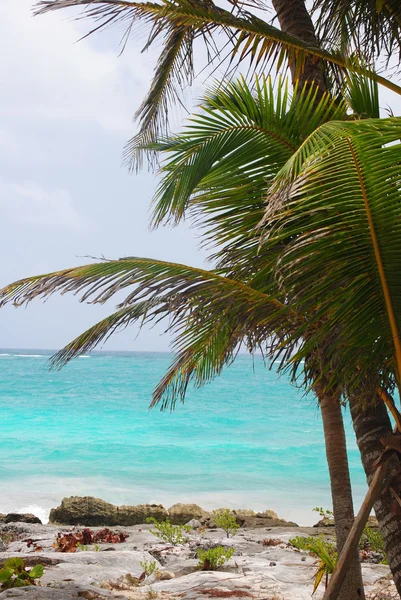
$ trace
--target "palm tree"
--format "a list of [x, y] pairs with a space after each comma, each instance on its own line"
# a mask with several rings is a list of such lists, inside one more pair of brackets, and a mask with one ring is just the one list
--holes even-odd
[[[269, 203], [264, 219], [266, 225], [265, 242], [275, 248], [278, 244], [281, 249], [275, 266], [290, 305], [303, 314], [315, 331], [293, 358], [294, 369], [302, 357], [309, 359], [304, 376], [312, 382], [316, 368], [330, 372], [331, 385], [345, 385], [348, 394], [378, 390], [388, 398], [388, 390], [399, 389], [399, 375], [401, 367], [401, 347], [399, 333], [401, 318], [400, 288], [398, 284], [399, 252], [401, 241], [400, 211], [401, 119], [392, 118], [350, 122], [333, 122], [323, 125], [309, 137], [279, 173], [270, 191], [273, 201]], [[390, 452], [399, 449], [400, 428], [398, 432], [384, 441]], [[333, 575], [326, 598], [338, 597], [332, 592], [339, 580]], [[321, 353], [316, 360], [308, 353], [318, 342]], [[401, 493], [398, 480], [391, 484], [395, 495]], [[368, 498], [375, 499], [373, 487]]]
[[[232, 57], [239, 62], [250, 59], [263, 70], [269, 60], [281, 64], [285, 58], [290, 65], [294, 77], [315, 82], [319, 88], [318, 100], [327, 88], [329, 78], [340, 83], [348, 69], [365, 72], [369, 77], [374, 77], [372, 73], [353, 63], [341, 53], [324, 49], [314, 33], [313, 25], [305, 8], [303, 0], [276, 0], [274, 4], [283, 32], [272, 27], [237, 3], [233, 2], [233, 14], [209, 2], [204, 3], [182, 2], [156, 4], [138, 3], [116, 0], [51, 0], [40, 3], [40, 12], [79, 4], [86, 7], [88, 16], [99, 18], [99, 28], [106, 22], [128, 19], [129, 26], [141, 19], [154, 24], [150, 42], [165, 34], [165, 44], [150, 93], [141, 108], [141, 131], [127, 151], [136, 159], [140, 158], [142, 148], [159, 135], [165, 124], [163, 114], [168, 100], [176, 94], [175, 83], [184, 84], [193, 77], [192, 46], [195, 37], [202, 37], [207, 44], [211, 44], [213, 31], [220, 31], [227, 36], [232, 46]], [[393, 1], [376, 4], [371, 0], [367, 3], [355, 2], [345, 2], [345, 7], [352, 10], [353, 24], [359, 23], [353, 33], [353, 40], [363, 29], [363, 20], [367, 13], [363, 4], [368, 4], [372, 38], [376, 34], [377, 46], [384, 41], [386, 49], [399, 42], [394, 33], [399, 11]], [[350, 13], [349, 9], [341, 21], [343, 37], [348, 35], [347, 21]], [[400, 88], [388, 80], [378, 77], [379, 81], [391, 89], [399, 92]], [[218, 55], [210, 45], [212, 58]], [[337, 0], [337, 6], [343, 4], [341, 0]], [[362, 18], [355, 19], [363, 13]], [[380, 12], [380, 20], [376, 18]], [[369, 43], [371, 38], [365, 37]]]
[[[218, 270], [236, 281], [246, 283], [266, 295], [269, 291], [281, 296], [271, 273], [272, 257], [258, 253], [258, 239], [254, 231], [263, 214], [268, 183], [305, 139], [321, 124], [331, 118], [346, 119], [345, 103], [338, 104], [327, 94], [316, 107], [316, 91], [304, 89], [290, 96], [287, 82], [280, 82], [278, 93], [274, 91], [271, 80], [256, 80], [254, 95], [243, 80], [223, 88], [216, 88], [208, 94], [203, 105], [203, 113], [195, 117], [183, 134], [160, 143], [153, 148], [173, 156], [162, 168], [163, 176], [154, 211], [155, 224], [171, 219], [177, 221], [188, 212], [206, 228], [204, 237], [207, 243], [218, 246], [219, 250], [215, 256]], [[353, 511], [344, 432], [339, 398], [316, 381], [313, 385], [322, 409], [339, 549], [343, 545], [353, 521]], [[244, 320], [233, 313], [231, 297], [224, 311], [226, 323], [220, 316], [218, 331], [209, 314], [205, 323], [198, 316], [197, 325], [205, 328], [202, 337], [189, 351], [186, 341], [177, 361], [155, 392], [154, 403], [163, 402], [164, 407], [170, 406], [180, 394], [184, 397], [188, 376], [209, 361], [208, 369], [218, 371], [220, 364], [205, 342], [211, 331], [219, 337], [219, 351], [228, 351], [224, 344], [231, 344], [231, 338], [224, 338], [224, 327], [239, 319], [240, 327], [237, 341], [256, 334]], [[138, 318], [138, 313], [127, 307], [122, 322], [111, 319], [89, 331], [56, 358], [57, 364], [62, 364], [73, 356], [89, 349], [102, 335], [111, 333], [117, 324], [127, 324], [131, 318]], [[269, 336], [280, 334], [280, 343], [294, 331], [294, 313], [290, 318], [280, 309], [280, 323], [257, 332], [257, 344], [269, 345]], [[355, 552], [354, 565], [342, 590], [342, 597], [347, 599], [363, 597], [358, 553]], [[260, 316], [255, 307], [249, 316], [258, 327]], [[182, 297], [176, 300], [177, 310], [182, 304]], [[254, 348], [256, 337], [249, 347]]]

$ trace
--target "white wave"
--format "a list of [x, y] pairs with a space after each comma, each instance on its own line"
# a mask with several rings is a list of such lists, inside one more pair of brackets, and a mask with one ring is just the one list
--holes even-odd
[[33, 358], [39, 357], [41, 358], [45, 356], [46, 355], [29, 354], [16, 354], [12, 356], [20, 357], [24, 357]]
[[10, 356], [10, 354], [6, 353], [0, 353], [0, 356]]
[[90, 355], [82, 355], [78, 358], [91, 358]]
[[28, 505], [16, 510], [15, 512], [19, 514], [28, 513], [32, 514], [38, 517], [44, 524], [48, 523], [49, 515], [49, 511], [42, 507], [35, 504], [31, 504], [33, 505]]

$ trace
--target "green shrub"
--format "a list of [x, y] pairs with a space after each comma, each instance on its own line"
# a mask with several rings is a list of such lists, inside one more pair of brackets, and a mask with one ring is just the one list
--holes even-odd
[[338, 554], [335, 546], [333, 543], [326, 541], [322, 535], [316, 537], [305, 537], [299, 536], [289, 539], [289, 544], [298, 549], [308, 551], [319, 559], [318, 566], [315, 576], [313, 595], [315, 593], [319, 585], [325, 576], [325, 584], [327, 588], [328, 577], [333, 571], [338, 558]]
[[367, 526], [364, 530], [361, 537], [360, 542], [360, 549], [366, 549], [366, 544], [372, 552], [376, 552], [382, 554], [384, 558], [381, 562], [383, 564], [388, 564], [385, 552], [384, 544], [384, 540], [380, 531]]
[[26, 570], [24, 560], [20, 558], [10, 558], [5, 561], [3, 568], [0, 571], [0, 589], [3, 590], [16, 587], [22, 587], [31, 585], [35, 585], [35, 579], [41, 578], [43, 574], [43, 566], [39, 564], [32, 568], [28, 571]]
[[314, 512], [318, 512], [321, 517], [323, 518], [332, 519], [334, 518], [334, 514], [333, 511], [326, 509], [321, 508], [323, 507], [316, 507], [312, 509]]
[[155, 530], [149, 530], [153, 535], [159, 538], [163, 541], [175, 545], [182, 544], [189, 540], [184, 535], [184, 533], [188, 533], [193, 529], [189, 526], [181, 525], [176, 526], [172, 525], [168, 519], [164, 520], [166, 521], [158, 522], [154, 517], [150, 517], [146, 519], [146, 523], [151, 523], [155, 526]]
[[197, 553], [199, 561], [198, 564], [198, 568], [202, 570], [214, 570], [221, 566], [231, 558], [234, 554], [234, 548], [225, 548], [222, 546], [217, 546], [217, 547], [206, 550], [199, 549]]
[[142, 567], [146, 577], [150, 577], [156, 570], [156, 561], [149, 561], [145, 559], [144, 561], [140, 561], [140, 566]]
[[235, 518], [231, 513], [230, 509], [221, 509], [213, 511], [213, 513], [215, 522], [218, 527], [224, 530], [228, 538], [235, 535], [239, 527], [239, 526]]

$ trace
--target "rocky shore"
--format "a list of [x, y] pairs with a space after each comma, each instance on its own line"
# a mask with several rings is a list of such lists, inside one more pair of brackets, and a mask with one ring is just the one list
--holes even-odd
[[[32, 516], [0, 515], [0, 570], [9, 556], [22, 558], [27, 569], [42, 564], [45, 572], [40, 579], [40, 585], [10, 589], [0, 592], [0, 599], [55, 600], [102, 600], [106, 599], [159, 600], [177, 599], [192, 600], [223, 598], [253, 598], [261, 600], [310, 600], [313, 589], [313, 576], [316, 569], [316, 558], [289, 545], [287, 541], [295, 536], [315, 536], [323, 534], [329, 539], [333, 539], [333, 527], [302, 528], [282, 520], [273, 512], [231, 511], [240, 528], [233, 537], [227, 538], [223, 530], [216, 527], [214, 516], [195, 504], [177, 504], [167, 509], [159, 505], [115, 506], [98, 499], [73, 497], [64, 499], [59, 507], [52, 510], [48, 526], [32, 521]], [[390, 598], [394, 590], [387, 565], [363, 563], [363, 574], [367, 591], [371, 598]], [[176, 545], [161, 541], [151, 532], [155, 527], [143, 522], [150, 516], [160, 523], [169, 517], [170, 522], [178, 525], [189, 524], [185, 542]], [[234, 555], [216, 570], [199, 570], [198, 551], [213, 548], [220, 546]], [[83, 542], [72, 548], [65, 544], [61, 553], [61, 541], [79, 538]], [[323, 588], [313, 596], [318, 600], [323, 596]], [[112, 532], [104, 531], [103, 526], [112, 527]], [[384, 595], [376, 595], [382, 589]]]

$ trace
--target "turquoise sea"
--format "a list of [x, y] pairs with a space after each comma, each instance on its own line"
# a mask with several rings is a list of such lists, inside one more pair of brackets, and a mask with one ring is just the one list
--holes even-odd
[[[259, 510], [274, 509], [281, 517], [312, 525], [318, 516], [310, 510], [315, 506], [331, 507], [328, 473], [326, 465], [320, 413], [312, 396], [305, 397], [292, 386], [285, 377], [278, 378], [275, 372], [265, 367], [261, 359], [242, 355], [218, 378], [204, 388], [189, 390], [186, 403], [177, 405], [175, 412], [148, 411], [152, 390], [172, 360], [168, 353], [114, 352], [95, 353], [77, 360], [58, 372], [49, 372], [47, 362], [51, 352], [30, 350], [0, 350], [0, 512], [16, 510], [33, 512], [45, 520], [51, 507], [58, 505], [65, 495], [93, 495], [118, 504], [162, 503], [167, 507], [176, 502], [195, 502], [208, 509], [226, 506]], [[349, 415], [346, 411], [345, 417], [355, 502], [359, 507], [366, 487]]]

